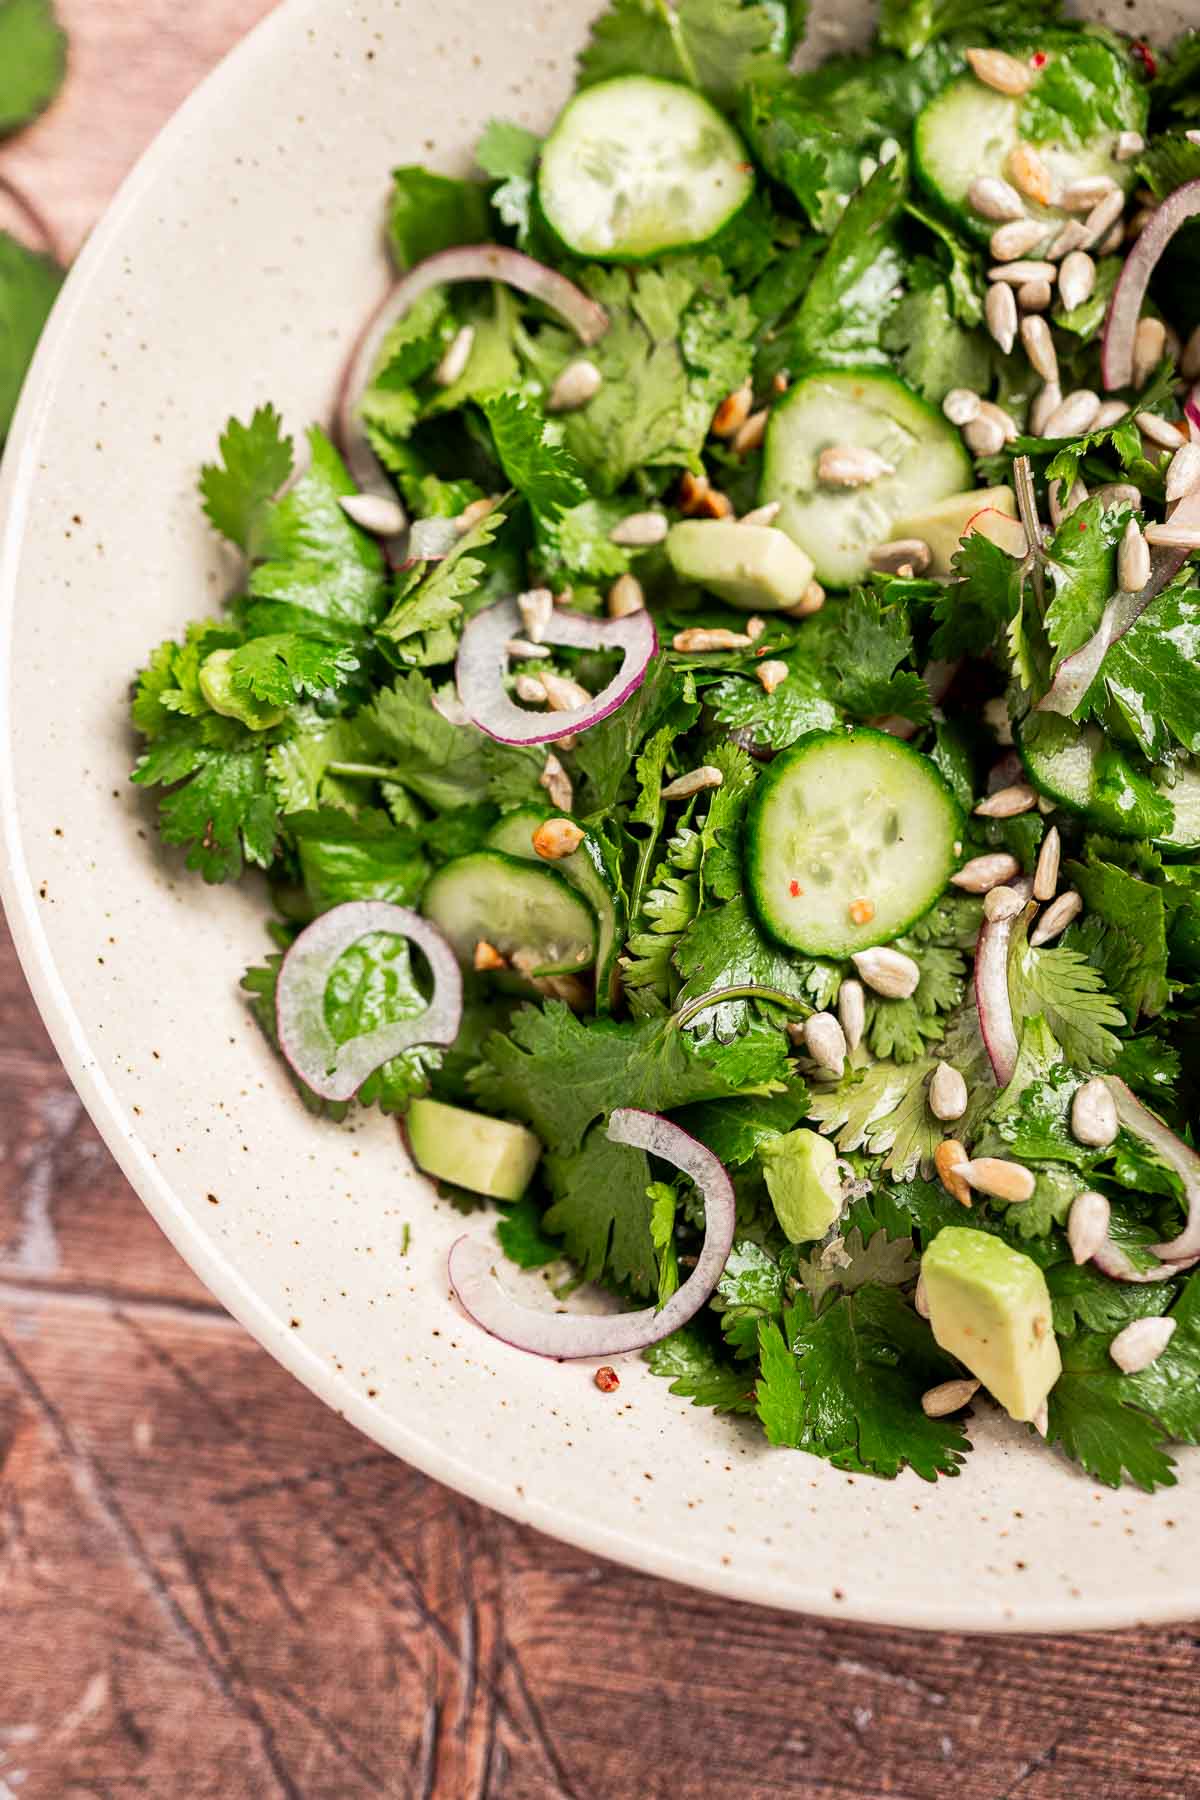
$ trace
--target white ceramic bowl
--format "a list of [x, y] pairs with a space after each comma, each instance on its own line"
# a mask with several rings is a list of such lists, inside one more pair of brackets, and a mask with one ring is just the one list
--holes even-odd
[[[365, 1432], [440, 1480], [546, 1531], [638, 1567], [757, 1602], [864, 1620], [947, 1628], [1056, 1629], [1182, 1618], [1200, 1612], [1200, 1456], [1181, 1456], [1182, 1488], [1152, 1497], [1104, 1491], [990, 1416], [972, 1426], [976, 1449], [958, 1480], [851, 1478], [676, 1399], [636, 1361], [624, 1367], [619, 1395], [598, 1394], [586, 1369], [542, 1363], [488, 1339], [458, 1316], [447, 1295], [445, 1251], [462, 1222], [401, 1162], [394, 1125], [375, 1119], [350, 1130], [313, 1122], [298, 1105], [238, 998], [239, 973], [264, 950], [262, 895], [253, 887], [209, 890], [161, 851], [128, 771], [134, 747], [124, 718], [128, 680], [151, 644], [218, 602], [232, 571], [195, 504], [194, 477], [228, 415], [274, 398], [294, 431], [327, 412], [334, 377], [355, 327], [385, 278], [377, 228], [390, 165], [419, 158], [462, 168], [483, 123], [496, 113], [541, 128], [563, 98], [593, 0], [442, 0], [430, 9], [394, 0], [293, 0], [268, 19], [187, 104], [132, 175], [65, 287], [27, 389], [3, 474], [0, 803], [4, 900], [33, 990], [69, 1072], [122, 1167], [180, 1253], [275, 1357]], [[827, 36], [841, 42], [866, 11], [839, 3]]]

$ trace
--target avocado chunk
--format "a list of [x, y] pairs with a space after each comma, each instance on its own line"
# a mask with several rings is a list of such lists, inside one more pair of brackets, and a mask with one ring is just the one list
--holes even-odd
[[972, 519], [982, 512], [991, 511], [1013, 519], [1017, 517], [1015, 494], [1009, 486], [971, 490], [952, 495], [921, 511], [895, 521], [892, 534], [895, 539], [918, 538], [927, 543], [933, 553], [929, 574], [945, 577], [951, 576], [953, 559]]
[[202, 694], [214, 712], [239, 721], [255, 732], [266, 730], [280, 723], [286, 711], [256, 699], [250, 692], [234, 690], [229, 668], [234, 651], [227, 647], [210, 652], [200, 667], [198, 681]]
[[758, 1150], [768, 1190], [780, 1226], [791, 1243], [803, 1243], [821, 1238], [842, 1212], [843, 1198], [835, 1148], [831, 1141], [814, 1131], [801, 1128], [763, 1143]]
[[409, 1146], [416, 1164], [429, 1176], [498, 1200], [514, 1201], [522, 1197], [542, 1152], [542, 1144], [526, 1127], [426, 1098], [412, 1100], [405, 1121]]
[[777, 611], [798, 605], [813, 578], [813, 560], [784, 532], [774, 527], [726, 520], [690, 520], [673, 524], [666, 539], [667, 555], [677, 575], [745, 611]]
[[925, 1250], [921, 1266], [933, 1333], [938, 1345], [959, 1359], [1015, 1420], [1030, 1421], [1061, 1374], [1061, 1359], [1052, 1326], [1051, 1302], [1043, 1271], [1027, 1256], [990, 1233], [954, 1226], [942, 1229]]

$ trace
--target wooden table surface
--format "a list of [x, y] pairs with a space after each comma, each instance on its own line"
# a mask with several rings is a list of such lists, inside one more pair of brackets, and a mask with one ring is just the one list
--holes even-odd
[[[674, 1800], [900, 1796], [909, 1800], [1165, 1800], [1200, 1795], [1200, 1634], [1187, 1628], [1087, 1639], [970, 1639], [833, 1625], [724, 1603], [611, 1566], [516, 1526], [430, 1482], [359, 1437], [265, 1355], [215, 1303], [170, 1248], [113, 1165], [53, 1054], [6, 939], [0, 945], [0, 1800], [149, 1797], [153, 1800], [353, 1800], [369, 1794], [443, 1800]], [[47, 116], [0, 150], [0, 174], [36, 200], [63, 252], [72, 254], [137, 152], [207, 68], [268, 8], [269, 0], [58, 0], [73, 45], [69, 86]]]

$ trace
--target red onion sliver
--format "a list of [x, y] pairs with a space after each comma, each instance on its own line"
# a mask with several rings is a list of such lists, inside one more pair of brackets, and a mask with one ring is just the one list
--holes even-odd
[[1169, 195], [1151, 214], [1127, 256], [1110, 302], [1101, 348], [1102, 377], [1107, 391], [1128, 387], [1133, 383], [1134, 340], [1151, 275], [1174, 234], [1200, 211], [1200, 180], [1186, 183]]
[[[1019, 1040], [1012, 1012], [1008, 972], [1008, 960], [1014, 925], [1023, 915], [1019, 912], [1009, 917], [983, 921], [977, 938], [974, 963], [974, 992], [981, 1033], [996, 1081], [1002, 1089], [1012, 1080], [1019, 1051]], [[1007, 884], [1027, 902], [1032, 892], [1032, 881], [1026, 876]]]
[[518, 251], [491, 243], [456, 247], [434, 254], [407, 271], [389, 290], [365, 324], [343, 370], [336, 403], [336, 432], [350, 470], [362, 490], [394, 496], [393, 488], [375, 454], [357, 417], [357, 404], [368, 383], [387, 333], [427, 290], [438, 285], [471, 282], [500, 281], [540, 301], [570, 324], [585, 346], [594, 344], [608, 328], [609, 320], [603, 308], [564, 276]]
[[452, 1288], [467, 1314], [487, 1332], [519, 1349], [550, 1358], [567, 1359], [616, 1355], [637, 1351], [670, 1335], [690, 1320], [710, 1297], [729, 1257], [736, 1221], [736, 1204], [732, 1182], [720, 1161], [691, 1135], [660, 1115], [635, 1109], [617, 1109], [610, 1117], [607, 1134], [612, 1141], [644, 1150], [690, 1175], [702, 1193], [705, 1205], [705, 1238], [693, 1273], [660, 1310], [651, 1307], [628, 1313], [599, 1316], [535, 1311], [514, 1300], [494, 1277], [495, 1249], [483, 1238], [462, 1236], [451, 1247], [447, 1267]]
[[1183, 1180], [1188, 1219], [1183, 1232], [1173, 1241], [1152, 1246], [1154, 1253], [1175, 1264], [1200, 1254], [1200, 1155], [1185, 1143], [1155, 1114], [1140, 1101], [1124, 1081], [1114, 1076], [1104, 1076], [1105, 1081], [1114, 1099], [1120, 1124], [1149, 1147], [1163, 1163]]
[[514, 598], [497, 602], [470, 618], [462, 634], [456, 664], [457, 692], [472, 722], [496, 741], [527, 745], [550, 742], [586, 729], [611, 714], [641, 685], [658, 644], [652, 617], [645, 609], [618, 620], [599, 619], [556, 607], [541, 634], [545, 644], [584, 649], [621, 649], [624, 658], [616, 676], [585, 705], [557, 712], [536, 712], [517, 706], [502, 686], [508, 666], [506, 643], [525, 634], [522, 618]]
[[1144, 1284], [1156, 1283], [1170, 1278], [1180, 1271], [1178, 1265], [1163, 1263], [1151, 1270], [1143, 1271], [1137, 1269], [1124, 1251], [1109, 1238], [1093, 1253], [1090, 1260], [1104, 1274], [1114, 1280], [1131, 1283]]
[[1191, 389], [1184, 403], [1184, 411], [1189, 430], [1189, 436], [1193, 442], [1200, 441], [1200, 384], [1196, 384]]
[[[413, 910], [385, 902], [347, 902], [321, 915], [294, 940], [283, 959], [276, 988], [276, 1020], [280, 1049], [294, 1073], [319, 1096], [333, 1101], [349, 1101], [375, 1069], [400, 1053], [417, 1045], [452, 1045], [457, 1035], [462, 1015], [462, 982], [458, 961], [442, 934]], [[363, 937], [376, 932], [403, 936], [423, 950], [434, 978], [434, 991], [427, 1009], [416, 1017], [382, 1026], [338, 1045], [325, 1019], [325, 990], [334, 967], [342, 955]]]

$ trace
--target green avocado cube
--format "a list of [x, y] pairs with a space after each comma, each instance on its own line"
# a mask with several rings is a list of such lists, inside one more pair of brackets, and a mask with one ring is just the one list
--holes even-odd
[[542, 1142], [526, 1127], [426, 1098], [413, 1099], [405, 1119], [406, 1136], [414, 1161], [426, 1174], [470, 1191], [505, 1201], [514, 1201], [522, 1197], [542, 1152]]
[[733, 607], [747, 611], [777, 611], [795, 606], [802, 599], [813, 578], [813, 561], [786, 533], [778, 528], [730, 520], [690, 520], [674, 524], [667, 535], [666, 553], [678, 577], [720, 597]]
[[1032, 1259], [990, 1233], [954, 1226], [942, 1229], [924, 1251], [921, 1268], [932, 1330], [938, 1345], [959, 1359], [1015, 1420], [1031, 1421], [1061, 1373], [1061, 1358], [1052, 1325], [1051, 1300], [1043, 1272]]
[[842, 1185], [837, 1168], [837, 1152], [832, 1142], [815, 1131], [801, 1128], [763, 1143], [758, 1150], [770, 1198], [781, 1228], [791, 1243], [802, 1243], [820, 1239], [839, 1216], [843, 1205]]

